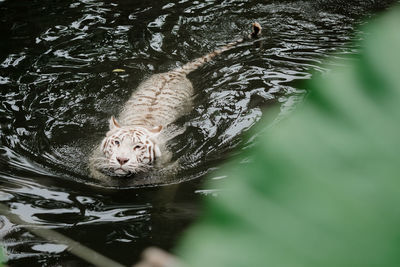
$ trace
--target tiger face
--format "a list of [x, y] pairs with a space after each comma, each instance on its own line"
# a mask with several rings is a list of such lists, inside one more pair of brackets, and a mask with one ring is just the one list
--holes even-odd
[[100, 167], [100, 171], [111, 176], [129, 176], [141, 172], [149, 170], [156, 159], [161, 156], [161, 153], [159, 147], [156, 142], [157, 137], [162, 129], [161, 125], [152, 129], [148, 129], [143, 127], [130, 127], [120, 126], [113, 116], [110, 121], [110, 130], [102, 142], [100, 148], [104, 158]]

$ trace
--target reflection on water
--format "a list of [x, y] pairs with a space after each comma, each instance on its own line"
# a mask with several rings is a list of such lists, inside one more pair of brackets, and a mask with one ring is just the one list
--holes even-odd
[[[277, 119], [291, 111], [304, 97], [305, 91], [295, 87], [296, 82], [310, 78], [312, 71], [323, 72], [320, 63], [334, 52], [338, 57], [358, 51], [347, 42], [362, 37], [362, 33], [353, 31], [361, 23], [360, 16], [365, 10], [348, 13], [336, 13], [311, 1], [276, 1], [254, 4], [244, 1], [150, 1], [142, 2], [122, 0], [117, 2], [88, 0], [48, 1], [24, 1], [0, 1], [1, 34], [0, 53], [0, 200], [23, 219], [40, 227], [52, 228], [125, 264], [134, 262], [143, 248], [149, 245], [156, 245], [167, 249], [172, 248], [183, 229], [199, 215], [198, 199], [217, 195], [214, 189], [203, 190], [201, 184], [203, 175], [213, 172], [232, 150], [243, 143], [243, 135], [265, 114], [273, 115]], [[196, 93], [195, 106], [192, 112], [178, 120], [175, 124], [186, 127], [186, 131], [170, 142], [174, 157], [182, 162], [182, 169], [174, 179], [178, 184], [154, 188], [107, 189], [95, 184], [87, 176], [86, 161], [90, 150], [107, 130], [109, 117], [117, 113], [138, 83], [152, 74], [169, 70], [241, 36], [255, 19], [264, 26], [264, 39], [261, 44], [246, 43], [224, 54], [211, 63], [190, 74]], [[1, 216], [0, 233], [13, 266], [65, 264], [82, 263], [67, 252], [64, 246], [49, 243], [34, 236]], [[111, 73], [116, 68], [126, 69], [125, 73]], [[276, 107], [281, 112], [274, 113], [270, 107]]]

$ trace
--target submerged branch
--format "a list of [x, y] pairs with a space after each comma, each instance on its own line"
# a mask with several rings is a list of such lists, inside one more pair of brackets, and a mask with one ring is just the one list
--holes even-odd
[[29, 224], [21, 219], [20, 217], [10, 212], [9, 208], [1, 203], [0, 206], [0, 214], [5, 216], [13, 223], [25, 228], [34, 234], [46, 240], [60, 244], [66, 245], [69, 252], [93, 265], [101, 267], [107, 267], [111, 266], [116, 267], [124, 267], [119, 263], [114, 261], [83, 245], [78, 242], [71, 239], [53, 230], [43, 228], [39, 228], [35, 225]]

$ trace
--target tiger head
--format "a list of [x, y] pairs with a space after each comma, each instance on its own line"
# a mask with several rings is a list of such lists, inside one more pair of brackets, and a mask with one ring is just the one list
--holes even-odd
[[100, 171], [111, 176], [129, 176], [137, 173], [146, 171], [150, 169], [156, 159], [161, 156], [160, 149], [156, 142], [157, 137], [162, 129], [162, 125], [151, 129], [143, 127], [134, 127], [120, 126], [114, 117], [111, 117], [110, 124], [110, 129], [103, 140], [100, 148], [104, 157], [101, 161], [102, 163], [99, 167]]

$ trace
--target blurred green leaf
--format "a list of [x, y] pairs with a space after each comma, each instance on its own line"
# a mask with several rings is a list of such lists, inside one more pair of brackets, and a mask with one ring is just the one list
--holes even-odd
[[361, 54], [347, 66], [333, 71], [310, 82], [311, 93], [302, 108], [295, 114], [261, 136], [257, 144], [244, 155], [224, 168], [222, 175], [228, 175], [229, 179], [212, 187], [225, 188], [218, 198], [207, 200], [205, 217], [189, 231], [177, 250], [189, 266], [234, 266], [335, 267], [400, 266], [400, 65], [400, 9], [396, 8], [369, 25], [366, 30], [369, 34], [363, 42]]
[[0, 267], [1, 267], [5, 266], [3, 265], [6, 261], [5, 255], [3, 251], [3, 248], [0, 244]]

